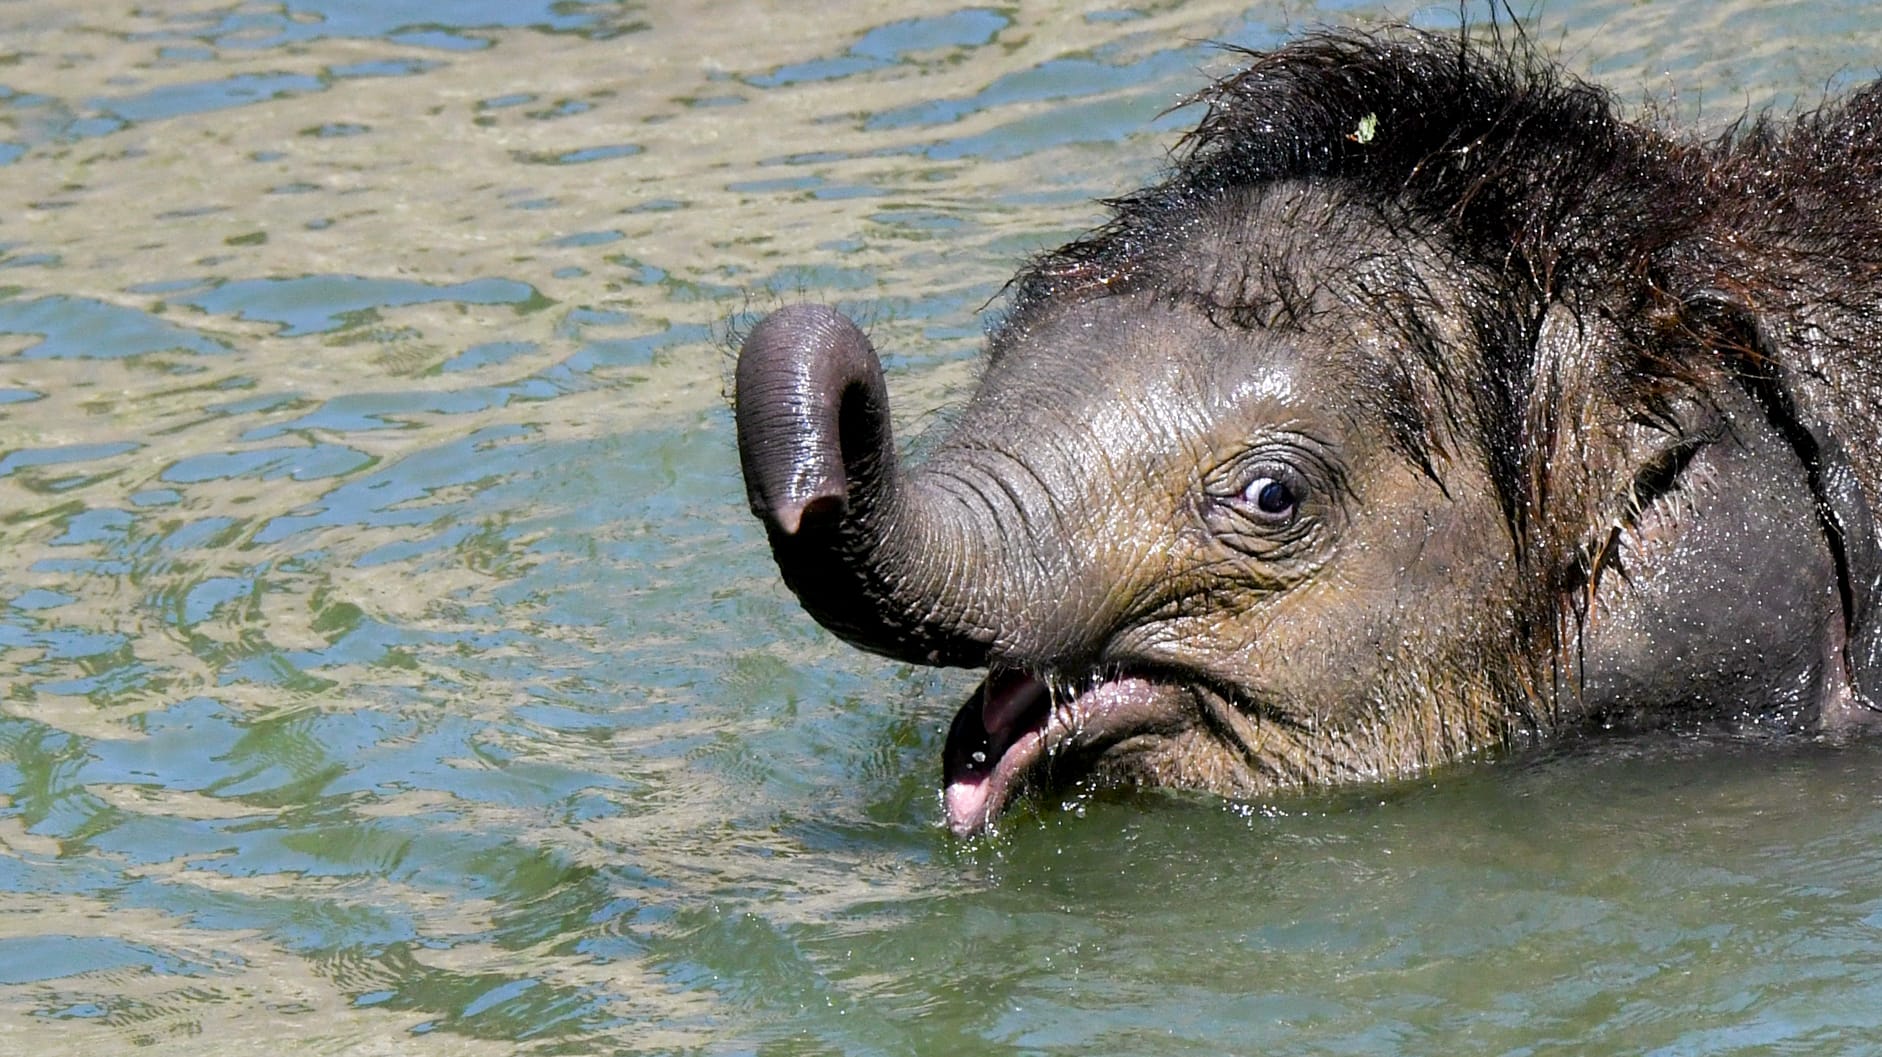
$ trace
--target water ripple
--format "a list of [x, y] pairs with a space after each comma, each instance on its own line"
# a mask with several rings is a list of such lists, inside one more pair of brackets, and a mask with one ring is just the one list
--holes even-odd
[[[1153, 173], [1181, 117], [1155, 118], [1224, 58], [1201, 40], [1269, 43], [1308, 13], [1277, 5], [820, 8], [818, 15], [620, 3], [297, 0], [196, 9], [23, 6], [0, 92], [6, 231], [0, 254], [0, 786], [0, 1033], [40, 1052], [253, 1052], [289, 1033], [308, 1053], [1215, 1052], [1452, 1052], [1463, 1038], [1502, 1052], [1635, 1052], [1843, 1045], [1878, 1031], [1882, 768], [1862, 746], [1757, 763], [1715, 746], [1468, 774], [1390, 797], [1260, 806], [1108, 792], [1015, 812], [1005, 837], [961, 847], [937, 828], [933, 766], [946, 715], [973, 677], [884, 666], [815, 630], [777, 580], [744, 502], [723, 392], [735, 323], [783, 301], [828, 298], [857, 311], [884, 352], [906, 437], [971, 379], [982, 308], [1019, 260], [1093, 222], [1093, 200]], [[1682, 87], [1762, 100], [1874, 51], [1862, 8], [1825, 7], [1820, 49], [1730, 31], [1752, 8], [1583, 2], [1542, 14], [1537, 38], [1616, 77], [1624, 97], [1670, 68]]]

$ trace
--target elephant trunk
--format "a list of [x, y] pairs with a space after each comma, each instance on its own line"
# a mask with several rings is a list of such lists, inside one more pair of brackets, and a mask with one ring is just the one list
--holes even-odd
[[958, 595], [970, 579], [959, 574], [977, 550], [964, 518], [949, 515], [947, 499], [924, 489], [920, 495], [898, 476], [881, 363], [866, 336], [848, 319], [829, 307], [804, 304], [777, 310], [759, 323], [742, 345], [736, 376], [736, 419], [739, 451], [751, 510], [763, 521], [784, 580], [819, 623], [859, 648], [915, 663], [975, 667], [985, 664], [991, 634], [969, 617], [978, 607]]

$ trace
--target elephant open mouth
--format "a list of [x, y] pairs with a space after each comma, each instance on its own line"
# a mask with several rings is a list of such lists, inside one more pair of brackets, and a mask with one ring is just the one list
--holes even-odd
[[1086, 773], [1084, 762], [1131, 737], [1152, 732], [1169, 719], [1177, 689], [1134, 676], [1094, 677], [1083, 690], [1054, 689], [1042, 680], [1018, 669], [995, 670], [982, 682], [953, 720], [944, 750], [944, 805], [948, 827], [958, 836], [969, 836], [986, 828], [1003, 809], [1028, 788], [1049, 784], [1057, 763], [1069, 776]]

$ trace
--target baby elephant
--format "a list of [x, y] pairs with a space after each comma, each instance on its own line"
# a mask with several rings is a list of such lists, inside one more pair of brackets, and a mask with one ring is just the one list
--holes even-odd
[[1525, 51], [1403, 31], [1322, 33], [1265, 54], [1198, 96], [1206, 111], [1161, 182], [1115, 200], [1107, 224], [1029, 264], [1011, 284], [977, 391], [919, 467], [898, 467], [878, 359], [862, 332], [832, 309], [800, 304], [770, 315], [746, 339], [737, 372], [737, 424], [747, 490], [786, 581], [815, 619], [856, 646], [908, 662], [988, 668], [987, 677], [954, 721], [944, 750], [945, 820], [956, 835], [980, 832], [1023, 791], [1078, 781], [1186, 787], [1237, 797], [1406, 776], [1450, 760], [1594, 726], [1715, 725], [1817, 733], [1882, 724], [1882, 563], [1874, 514], [1882, 477], [1882, 84], [1788, 123], [1749, 120], [1716, 141], [1682, 138], [1619, 120], [1610, 97]]

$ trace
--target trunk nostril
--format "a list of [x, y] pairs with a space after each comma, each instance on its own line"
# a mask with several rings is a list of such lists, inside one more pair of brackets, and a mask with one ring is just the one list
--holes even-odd
[[781, 503], [765, 511], [759, 511], [759, 516], [786, 536], [795, 536], [802, 532], [815, 532], [838, 522], [848, 513], [847, 497], [840, 493], [826, 492], [800, 500]]

